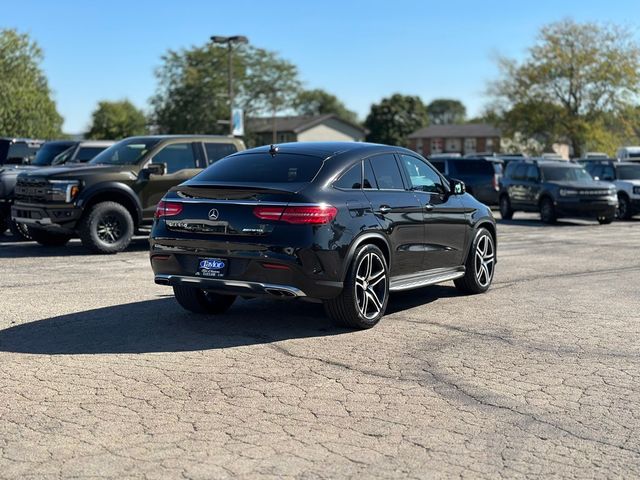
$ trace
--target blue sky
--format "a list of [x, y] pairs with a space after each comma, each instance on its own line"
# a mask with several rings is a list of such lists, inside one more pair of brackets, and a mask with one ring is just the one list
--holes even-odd
[[244, 34], [257, 46], [273, 50], [297, 65], [307, 88], [323, 88], [337, 95], [363, 119], [372, 103], [395, 92], [419, 95], [426, 102], [438, 97], [458, 98], [466, 104], [470, 116], [479, 113], [487, 101], [484, 93], [488, 81], [496, 77], [495, 56], [499, 54], [519, 58], [534, 40], [540, 26], [569, 16], [580, 21], [608, 21], [630, 26], [638, 38], [637, 22], [640, 17], [640, 1], [632, 0], [602, 2], [591, 0], [512, 2], [458, 0], [438, 1], [354, 1], [344, 0], [302, 1], [191, 1], [171, 2], [162, 0], [58, 1], [3, 0], [0, 28], [16, 28], [31, 35], [45, 51], [43, 66], [55, 95], [59, 111], [65, 117], [65, 132], [78, 133], [87, 129], [91, 113], [99, 100], [128, 98], [144, 109], [156, 86], [153, 74], [164, 51], [203, 43], [213, 34]]

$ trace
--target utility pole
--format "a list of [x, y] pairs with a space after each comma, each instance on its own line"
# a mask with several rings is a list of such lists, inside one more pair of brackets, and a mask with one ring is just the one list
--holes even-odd
[[215, 44], [226, 44], [228, 51], [228, 70], [227, 74], [228, 78], [229, 115], [229, 134], [233, 136], [233, 117], [234, 101], [233, 78], [233, 62], [232, 58], [233, 50], [233, 44], [247, 44], [249, 39], [245, 36], [238, 35], [234, 36], [211, 36], [210, 39]]

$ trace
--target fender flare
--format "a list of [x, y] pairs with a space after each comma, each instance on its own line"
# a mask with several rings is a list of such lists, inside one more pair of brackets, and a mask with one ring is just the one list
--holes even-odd
[[374, 239], [385, 243], [389, 257], [388, 261], [389, 267], [393, 259], [393, 253], [389, 242], [387, 238], [382, 232], [373, 230], [375, 231], [366, 231], [357, 236], [350, 245], [344, 260], [343, 268], [341, 274], [341, 279], [343, 282], [358, 247], [369, 240]]
[[123, 194], [132, 202], [135, 207], [137, 215], [137, 224], [142, 220], [142, 206], [139, 198], [131, 187], [125, 184], [118, 182], [112, 181], [95, 184], [86, 189], [81, 191], [76, 203], [78, 207], [82, 208], [88, 203], [97, 195], [110, 192], [114, 193]]

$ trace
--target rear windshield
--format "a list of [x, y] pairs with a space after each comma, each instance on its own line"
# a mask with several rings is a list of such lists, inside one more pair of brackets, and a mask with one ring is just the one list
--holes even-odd
[[37, 153], [34, 160], [33, 159], [32, 165], [41, 166], [45, 166], [50, 165], [55, 157], [70, 147], [73, 144], [67, 143], [45, 143], [40, 149]]
[[494, 175], [494, 168], [491, 162], [480, 160], [454, 160], [449, 163], [450, 173], [453, 174], [482, 175]]
[[542, 170], [545, 181], [581, 181], [592, 180], [591, 176], [585, 169], [576, 167], [542, 167]]
[[279, 153], [272, 157], [269, 153], [247, 153], [224, 158], [216, 162], [195, 177], [194, 180], [200, 181], [217, 182], [262, 183], [307, 183], [313, 179], [322, 165], [323, 159], [319, 157], [296, 154]]

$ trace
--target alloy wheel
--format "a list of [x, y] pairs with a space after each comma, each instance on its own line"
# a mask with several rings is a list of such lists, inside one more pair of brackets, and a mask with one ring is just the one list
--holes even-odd
[[381, 313], [387, 292], [387, 279], [385, 262], [374, 252], [365, 254], [360, 261], [356, 270], [355, 295], [357, 306], [361, 315], [369, 320], [376, 318]]
[[106, 243], [112, 244], [117, 242], [122, 237], [122, 228], [120, 220], [114, 215], [106, 215], [100, 219], [97, 224], [97, 234], [100, 239]]
[[488, 286], [491, 282], [494, 273], [495, 257], [495, 252], [492, 237], [485, 234], [480, 237], [476, 245], [475, 258], [475, 272], [477, 281], [483, 288]]
[[622, 219], [626, 219], [627, 217], [628, 205], [627, 200], [623, 196], [619, 196], [618, 199], [617, 218]]

